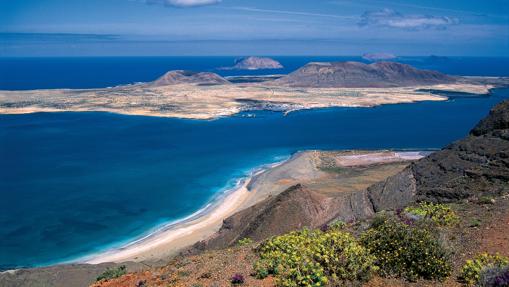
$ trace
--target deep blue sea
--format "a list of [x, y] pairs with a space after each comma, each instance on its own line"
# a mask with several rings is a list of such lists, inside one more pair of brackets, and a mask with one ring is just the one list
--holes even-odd
[[[260, 165], [280, 160], [301, 149], [436, 149], [462, 137], [497, 103], [509, 97], [509, 89], [496, 89], [490, 97], [457, 97], [445, 102], [427, 102], [381, 106], [373, 108], [337, 108], [294, 112], [287, 116], [274, 112], [256, 112], [256, 118], [236, 116], [209, 121], [189, 120], [96, 113], [41, 113], [22, 115], [0, 115], [0, 269], [44, 265], [66, 261], [124, 244], [163, 224], [189, 215], [201, 208], [220, 192], [233, 187], [238, 179]], [[210, 70], [231, 64], [233, 57], [200, 58], [20, 58], [0, 59], [0, 89], [69, 88], [102, 87], [151, 80], [170, 69]], [[509, 75], [508, 59], [482, 58], [406, 58], [401, 60], [423, 68], [437, 69], [444, 72], [467, 75]], [[287, 68], [280, 71], [259, 71], [255, 73], [286, 73], [309, 61], [359, 59], [350, 57], [277, 57]], [[234, 71], [220, 71], [232, 75]]]

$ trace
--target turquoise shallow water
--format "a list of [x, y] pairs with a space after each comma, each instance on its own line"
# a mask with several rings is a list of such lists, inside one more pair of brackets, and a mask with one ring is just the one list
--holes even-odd
[[238, 116], [209, 121], [202, 121], [119, 115], [104, 113], [42, 113], [22, 115], [0, 115], [0, 269], [6, 269], [24, 266], [38, 266], [65, 261], [120, 245], [140, 236], [163, 224], [189, 215], [202, 207], [221, 191], [233, 186], [238, 178], [246, 175], [255, 167], [280, 160], [294, 152], [306, 149], [430, 149], [439, 148], [464, 136], [477, 121], [486, 115], [491, 107], [509, 95], [509, 89], [498, 89], [491, 97], [455, 98], [445, 102], [425, 102], [413, 104], [388, 105], [372, 108], [338, 108], [295, 112], [287, 116], [271, 112], [257, 112], [255, 118]]

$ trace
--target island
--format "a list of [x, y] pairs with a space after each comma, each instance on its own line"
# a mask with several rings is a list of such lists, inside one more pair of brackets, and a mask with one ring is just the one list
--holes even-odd
[[263, 57], [250, 56], [248, 57], [243, 57], [235, 60], [233, 67], [226, 67], [221, 69], [230, 70], [251, 70], [274, 69], [280, 69], [284, 68], [281, 63], [271, 58]]
[[373, 61], [384, 61], [396, 59], [397, 57], [396, 55], [389, 53], [381, 52], [379, 53], [367, 53], [362, 55], [362, 57], [364, 60]]
[[278, 78], [261, 81], [233, 83], [215, 73], [205, 72], [171, 71], [152, 82], [97, 89], [63, 89], [16, 91], [0, 91], [0, 114], [16, 114], [40, 112], [81, 111], [99, 111], [123, 114], [198, 119], [214, 119], [219, 117], [230, 116], [244, 111], [265, 109], [280, 111], [284, 113], [305, 109], [337, 107], [371, 107], [385, 104], [408, 103], [423, 101], [442, 101], [447, 100], [444, 92], [463, 92], [473, 94], [488, 94], [491, 88], [509, 84], [509, 78], [491, 77], [462, 77], [445, 75], [439, 72], [416, 69], [408, 65], [392, 62], [377, 62], [369, 65], [357, 62], [323, 62], [310, 63], [291, 73]]

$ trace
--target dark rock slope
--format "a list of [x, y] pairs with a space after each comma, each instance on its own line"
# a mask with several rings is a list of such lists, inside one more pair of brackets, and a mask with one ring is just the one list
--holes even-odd
[[489, 116], [480, 122], [467, 137], [452, 144], [441, 150], [413, 163], [399, 173], [371, 186], [365, 191], [347, 192], [331, 197], [299, 185], [294, 186], [278, 195], [257, 204], [226, 219], [219, 232], [209, 239], [195, 245], [189, 252], [194, 252], [206, 249], [218, 249], [233, 245], [240, 239], [248, 237], [254, 240], [262, 240], [269, 237], [304, 227], [316, 228], [335, 219], [347, 221], [366, 218], [381, 210], [392, 210], [403, 207], [414, 201], [451, 202], [467, 198], [474, 198], [486, 195], [497, 195], [509, 193], [509, 100], [498, 105], [491, 111]]
[[197, 243], [190, 252], [200, 251], [206, 249], [218, 249], [233, 245], [240, 239], [248, 237], [256, 241], [262, 240], [274, 235], [282, 234], [287, 232], [305, 227], [317, 228], [326, 223], [338, 218], [348, 221], [373, 215], [373, 210], [366, 193], [343, 193], [336, 197], [329, 197], [298, 184], [273, 197], [259, 203], [224, 220], [222, 227], [211, 239]]
[[393, 62], [379, 62], [370, 64], [366, 64], [358, 62], [314, 62], [306, 65], [292, 73], [275, 81], [275, 83], [298, 87], [348, 87], [352, 88], [359, 87], [392, 87], [411, 86], [441, 84], [456, 82], [455, 78], [435, 71], [421, 70], [415, 68], [409, 65]]
[[230, 82], [218, 75], [214, 73], [206, 72], [196, 72], [180, 70], [173, 70], [175, 71], [170, 71], [151, 83], [150, 84], [154, 86], [160, 86], [190, 83], [190, 84], [211, 85], [229, 84]]
[[509, 101], [504, 101], [492, 109], [489, 116], [481, 121], [470, 133], [466, 138], [451, 144], [439, 152], [434, 153], [412, 165], [411, 168], [415, 176], [417, 184], [416, 196], [418, 200], [424, 200], [442, 202], [448, 202], [471, 197], [479, 197], [483, 195], [497, 196], [509, 190]]
[[[404, 194], [414, 194], [414, 199], [435, 202], [452, 202], [468, 198], [486, 196], [495, 196], [509, 192], [509, 101], [507, 100], [493, 108], [489, 115], [475, 126], [467, 137], [451, 144], [440, 151], [434, 153], [416, 162], [406, 169], [411, 172], [415, 184], [412, 188], [408, 180], [392, 177], [381, 183], [368, 188], [372, 198], [384, 193], [389, 185], [391, 190], [399, 190]], [[383, 205], [378, 209], [383, 209]]]

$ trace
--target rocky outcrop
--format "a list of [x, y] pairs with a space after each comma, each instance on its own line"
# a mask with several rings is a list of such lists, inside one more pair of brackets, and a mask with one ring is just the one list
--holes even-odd
[[509, 191], [509, 101], [505, 101], [493, 108], [488, 117], [484, 119], [471, 131], [469, 136], [448, 146], [442, 150], [431, 155], [417, 162], [410, 167], [416, 179], [417, 187], [417, 200], [423, 200], [441, 202], [449, 202], [471, 197], [479, 197], [483, 195], [497, 195]]
[[482, 196], [497, 196], [509, 192], [509, 101], [504, 101], [492, 109], [488, 117], [482, 120], [475, 126], [467, 137], [451, 144], [440, 151], [434, 153], [414, 163], [401, 173], [369, 188], [370, 195], [374, 200], [375, 210], [393, 209], [392, 203], [396, 198], [391, 199], [383, 194], [389, 190], [394, 194], [399, 191], [399, 199], [438, 202], [453, 202], [469, 198], [478, 198]]
[[294, 72], [273, 82], [296, 87], [320, 87], [324, 88], [337, 87], [361, 88], [366, 87], [391, 87], [412, 86], [442, 84], [455, 82], [456, 78], [434, 71], [424, 70], [420, 70], [408, 65], [394, 62], [377, 62], [370, 65], [358, 62], [314, 62], [306, 65]]
[[316, 192], [299, 184], [289, 188], [276, 196], [271, 197], [224, 220], [222, 227], [212, 238], [195, 244], [190, 252], [195, 252], [207, 249], [219, 249], [233, 245], [242, 238], [250, 238], [256, 241], [262, 240], [272, 236], [307, 227], [312, 228], [317, 228], [335, 219], [350, 221], [368, 217], [374, 214], [370, 201], [366, 193], [345, 193], [332, 197]]
[[173, 70], [175, 71], [170, 71], [151, 83], [149, 83], [153, 86], [160, 86], [182, 84], [186, 84], [211, 85], [215, 85], [230, 84], [230, 82], [225, 79], [217, 74], [208, 72], [196, 72], [180, 70]]
[[413, 174], [410, 169], [407, 168], [401, 172], [388, 178], [384, 181], [375, 184], [368, 188], [367, 193], [374, 211], [377, 212], [384, 210], [394, 210], [407, 205], [415, 200], [416, 188], [416, 182]]
[[490, 112], [489, 116], [480, 121], [472, 130], [471, 133], [474, 136], [480, 136], [492, 134], [498, 137], [501, 137], [507, 139], [507, 132], [509, 129], [509, 101], [504, 101], [498, 105], [493, 108]]
[[283, 65], [277, 61], [273, 59], [266, 57], [259, 57], [252, 56], [248, 57], [237, 59], [232, 67], [224, 68], [222, 69], [237, 70], [249, 70], [270, 69], [282, 69]]

